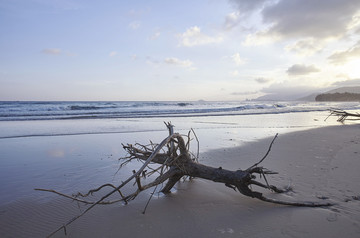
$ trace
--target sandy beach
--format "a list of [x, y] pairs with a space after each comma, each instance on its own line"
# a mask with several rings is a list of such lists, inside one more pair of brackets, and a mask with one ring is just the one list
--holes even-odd
[[[360, 125], [340, 125], [288, 133], [279, 135], [269, 155], [263, 163], [264, 167], [280, 173], [268, 178], [270, 183], [280, 187], [292, 186], [293, 192], [285, 194], [273, 194], [264, 190], [267, 196], [282, 200], [301, 201], [330, 201], [337, 205], [325, 208], [298, 208], [267, 203], [241, 195], [221, 184], [199, 179], [178, 184], [176, 192], [169, 195], [156, 197], [152, 199], [145, 215], [142, 212], [151, 191], [146, 192], [128, 205], [117, 204], [96, 207], [84, 216], [67, 227], [67, 237], [243, 237], [357, 237], [360, 232], [360, 175], [358, 171], [360, 164]], [[41, 172], [32, 182], [27, 181], [26, 185], [18, 186], [19, 181], [13, 181], [5, 186], [15, 194], [17, 189], [27, 192], [26, 197], [19, 191], [17, 200], [2, 193], [2, 204], [0, 208], [0, 237], [44, 237], [65, 222], [81, 212], [78, 204], [52, 194], [32, 191], [36, 187], [54, 188], [70, 194], [79, 190], [84, 191], [110, 181], [116, 184], [122, 178], [114, 179], [114, 173], [117, 169], [115, 159], [121, 149], [118, 141], [114, 141], [111, 134], [99, 139], [100, 135], [82, 135], [57, 137], [50, 141], [45, 138], [32, 138], [31, 142], [25, 139], [13, 139], [9, 141], [4, 156], [10, 156], [8, 150], [17, 149], [22, 146], [24, 159], [23, 164], [33, 171], [45, 169], [41, 167], [41, 154], [34, 149], [30, 155], [31, 147], [37, 148], [47, 141], [45, 150], [52, 153], [54, 160], [50, 162], [55, 167], [63, 163], [62, 171], [50, 170], [57, 177], [57, 181], [48, 179], [43, 181]], [[200, 154], [200, 162], [212, 166], [221, 166], [229, 170], [245, 169], [263, 157], [273, 137], [245, 143], [241, 146], [209, 150]], [[55, 160], [71, 152], [77, 154], [78, 160], [70, 163]], [[76, 170], [86, 169], [95, 176], [76, 177]], [[93, 167], [85, 167], [82, 157], [94, 158]], [[59, 141], [66, 142], [63, 150], [55, 149]], [[19, 180], [26, 179], [26, 173], [12, 175]], [[65, 237], [64, 232], [60, 231], [53, 237]], [[77, 151], [70, 151], [76, 142]], [[32, 164], [25, 159], [32, 156]], [[5, 167], [15, 166], [8, 162]], [[10, 177], [3, 174], [2, 179]], [[130, 168], [123, 173], [129, 172]]]

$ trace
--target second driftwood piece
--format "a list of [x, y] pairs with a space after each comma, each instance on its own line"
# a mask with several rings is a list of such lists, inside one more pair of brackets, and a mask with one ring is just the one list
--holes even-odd
[[[272, 147], [277, 135], [272, 140], [266, 153], [263, 158], [253, 165], [246, 169], [233, 171], [221, 168], [217, 168], [198, 163], [197, 159], [199, 155], [193, 155], [190, 151], [191, 131], [196, 138], [196, 134], [191, 130], [187, 136], [183, 136], [178, 133], [173, 133], [173, 125], [166, 123], [170, 135], [159, 144], [142, 145], [140, 144], [131, 145], [133, 144], [122, 145], [127, 152], [128, 156], [124, 158], [120, 168], [130, 162], [137, 160], [143, 162], [142, 166], [118, 186], [110, 184], [105, 184], [84, 194], [78, 193], [72, 196], [60, 193], [54, 190], [44, 189], [35, 189], [42, 191], [52, 192], [81, 203], [90, 204], [90, 206], [80, 214], [70, 220], [49, 235], [51, 236], [63, 228], [66, 232], [66, 226], [70, 224], [82, 216], [95, 206], [99, 204], [109, 204], [121, 201], [127, 203], [137, 197], [139, 193], [150, 188], [155, 188], [153, 194], [157, 187], [162, 185], [161, 192], [165, 193], [169, 193], [176, 183], [183, 178], [199, 178], [221, 183], [230, 188], [246, 196], [267, 202], [285, 205], [313, 207], [328, 206], [334, 205], [330, 203], [308, 202], [299, 202], [278, 200], [269, 198], [257, 191], [252, 190], [251, 186], [258, 186], [272, 191], [278, 193], [282, 193], [288, 191], [276, 187], [268, 183], [266, 176], [270, 174], [278, 174], [259, 165], [268, 155]], [[95, 202], [84, 200], [90, 195], [99, 191], [105, 187], [111, 187], [114, 189]], [[133, 182], [137, 187], [136, 191], [128, 195], [124, 194], [121, 189], [130, 182]], [[119, 199], [112, 201], [105, 200], [115, 193], [119, 193]], [[142, 184], [144, 176], [152, 178], [147, 184]], [[256, 181], [256, 175], [263, 178], [264, 182]]]
[[346, 120], [360, 120], [360, 114], [358, 113], [350, 113], [343, 110], [332, 109], [331, 111], [330, 109], [330, 114], [325, 120], [325, 121], [331, 116], [336, 116], [338, 117], [337, 121], [342, 123]]

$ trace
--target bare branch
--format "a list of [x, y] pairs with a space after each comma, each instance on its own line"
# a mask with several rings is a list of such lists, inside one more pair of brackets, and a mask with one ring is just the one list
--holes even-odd
[[267, 157], [271, 150], [273, 144], [278, 135], [278, 133], [277, 133], [271, 142], [269, 147], [266, 153], [262, 159], [258, 162], [253, 165], [246, 170], [251, 170], [251, 169], [256, 167]]

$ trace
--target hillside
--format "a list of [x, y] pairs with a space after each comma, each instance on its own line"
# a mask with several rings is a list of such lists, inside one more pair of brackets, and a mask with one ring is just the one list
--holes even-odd
[[351, 87], [343, 87], [335, 89], [319, 94], [315, 97], [315, 101], [360, 101], [360, 86], [355, 86]]
[[[286, 93], [283, 92], [267, 94], [252, 100], [257, 101], [315, 101], [315, 99], [318, 95], [323, 94], [345, 93], [360, 94], [360, 86], [355, 86], [351, 87], [342, 87], [330, 90], [325, 89], [321, 90], [320, 88], [317, 92], [313, 90], [311, 90], [315, 93], [308, 92], [308, 94], [305, 92], [300, 91], [296, 93], [292, 90]], [[355, 100], [356, 101], [360, 101], [356, 99], [351, 99], [351, 101]]]
[[341, 93], [335, 92], [337, 93], [330, 93], [320, 94], [316, 96], [315, 100], [318, 101], [360, 101], [360, 94], [356, 93], [349, 93], [347, 92]]
[[[345, 87], [337, 88], [332, 90], [326, 91], [322, 93], [314, 93], [305, 97], [300, 98], [297, 100], [302, 101], [315, 101], [317, 96], [319, 95], [330, 94], [334, 94], [338, 93], [342, 94], [347, 93], [356, 94], [360, 94], [360, 86], [355, 86], [351, 87]], [[350, 100], [350, 101], [356, 100], [354, 101], [360, 101], [358, 100], [352, 99], [354, 100]], [[335, 100], [330, 100], [329, 98], [329, 101], [333, 101]], [[338, 97], [340, 98], [339, 94]], [[346, 96], [342, 97], [345, 98]], [[346, 101], [349, 101], [349, 100], [345, 100]], [[341, 100], [341, 101], [345, 101], [343, 100]], [[326, 99], [325, 101], [327, 101]]]

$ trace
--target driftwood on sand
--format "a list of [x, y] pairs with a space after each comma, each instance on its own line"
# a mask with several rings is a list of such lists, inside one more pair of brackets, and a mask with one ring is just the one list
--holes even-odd
[[[163, 193], [169, 193], [176, 183], [184, 178], [199, 178], [221, 183], [233, 190], [237, 191], [246, 196], [267, 202], [284, 205], [313, 207], [328, 206], [334, 205], [330, 203], [312, 202], [297, 202], [271, 199], [265, 196], [260, 192], [252, 190], [251, 186], [256, 186], [270, 190], [276, 193], [284, 193], [290, 189], [281, 189], [268, 183], [266, 176], [270, 174], [278, 174], [260, 166], [270, 152], [277, 135], [272, 140], [265, 155], [258, 162], [246, 169], [233, 171], [225, 169], [221, 167], [216, 168], [201, 164], [197, 161], [198, 155], [191, 154], [190, 149], [191, 133], [197, 141], [196, 135], [193, 130], [189, 131], [188, 135], [181, 135], [173, 132], [173, 125], [166, 123], [170, 135], [164, 139], [161, 143], [157, 144], [151, 143], [150, 145], [132, 144], [122, 145], [127, 153], [127, 157], [120, 159], [123, 160], [120, 168], [130, 162], [136, 160], [142, 162], [142, 166], [124, 181], [119, 185], [105, 184], [84, 194], [80, 193], [71, 196], [49, 189], [35, 189], [41, 191], [45, 191], [54, 193], [76, 201], [90, 205], [87, 209], [67, 222], [48, 236], [51, 236], [63, 228], [66, 234], [66, 227], [73, 222], [85, 214], [91, 209], [97, 205], [102, 204], [111, 204], [117, 202], [123, 202], [126, 204], [137, 197], [139, 193], [150, 188], [154, 188], [153, 194], [158, 186], [162, 186], [160, 191]], [[86, 200], [89, 196], [106, 187], [112, 187], [111, 191], [96, 201], [92, 201]], [[124, 186], [132, 181], [137, 188], [135, 192], [127, 195], [122, 190]], [[118, 193], [119, 197], [117, 200], [107, 200], [113, 193]], [[149, 183], [143, 184], [145, 177], [153, 177]], [[256, 175], [263, 179], [263, 182], [258, 181]], [[144, 213], [148, 204], [145, 205]], [[149, 165], [157, 165], [155, 167]]]
[[346, 120], [360, 120], [360, 114], [358, 113], [350, 113], [343, 110], [331, 109], [330, 111], [330, 115], [324, 120], [326, 120], [331, 116], [336, 116], [338, 117], [337, 121], [340, 122], [344, 122]]

